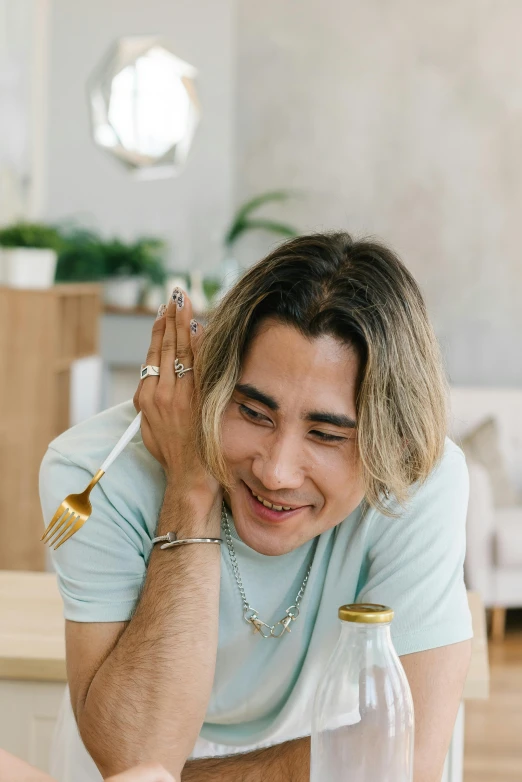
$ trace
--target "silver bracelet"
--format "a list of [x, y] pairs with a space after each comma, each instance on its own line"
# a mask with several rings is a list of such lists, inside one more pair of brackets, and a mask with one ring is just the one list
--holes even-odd
[[224, 541], [220, 538], [200, 538], [178, 539], [176, 533], [170, 532], [165, 535], [153, 538], [151, 543], [155, 544], [159, 542], [164, 542], [160, 547], [162, 550], [176, 546], [194, 543], [213, 543], [220, 544]]

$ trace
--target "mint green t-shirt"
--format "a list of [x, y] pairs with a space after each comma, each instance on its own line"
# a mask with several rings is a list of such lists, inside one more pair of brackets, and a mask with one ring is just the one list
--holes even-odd
[[[261, 638], [244, 619], [242, 603], [225, 543], [221, 547], [221, 578], [218, 652], [214, 684], [200, 739], [238, 749], [266, 745], [309, 734], [311, 709], [317, 682], [339, 634], [338, 606], [351, 602], [385, 603], [395, 610], [391, 636], [399, 656], [470, 639], [472, 631], [463, 574], [468, 477], [464, 455], [454, 443], [447, 439], [442, 460], [422, 486], [416, 489], [401, 518], [389, 518], [371, 508], [363, 515], [361, 506], [334, 528], [286, 555], [271, 557], [257, 553], [240, 540], [232, 526], [234, 546], [247, 599], [269, 625], [285, 616], [285, 609], [293, 604], [310, 563], [312, 567], [297, 619], [282, 639]], [[112, 622], [130, 619], [146, 572], [165, 487], [164, 471], [144, 446], [139, 432], [91, 493], [92, 517], [53, 557], [66, 618], [78, 622]], [[135, 415], [131, 401], [107, 410], [65, 432], [51, 443], [41, 466], [40, 491], [45, 525], [66, 495], [83, 490]], [[176, 549], [163, 552], [176, 567]]]

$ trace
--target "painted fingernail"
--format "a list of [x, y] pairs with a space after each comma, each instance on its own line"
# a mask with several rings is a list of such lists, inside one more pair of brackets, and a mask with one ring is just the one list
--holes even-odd
[[157, 320], [164, 316], [167, 310], [167, 306], [165, 304], [161, 304], [159, 308], [157, 313], [156, 320]]
[[175, 287], [172, 292], [172, 300], [176, 303], [181, 292], [181, 290], [179, 287]]
[[183, 291], [180, 291], [180, 292], [177, 299], [177, 305], [179, 309], [182, 309], [184, 305], [184, 295]]
[[195, 319], [192, 319], [190, 322], [190, 329], [192, 334], [196, 334], [197, 333], [198, 323]]

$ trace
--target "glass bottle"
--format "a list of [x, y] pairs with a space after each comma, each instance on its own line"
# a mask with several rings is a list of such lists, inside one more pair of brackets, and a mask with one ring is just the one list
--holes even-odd
[[338, 615], [341, 622], [340, 636], [319, 683], [313, 706], [311, 744], [311, 782], [412, 782], [413, 775], [414, 714], [411, 693], [405, 673], [391, 640], [390, 625], [393, 618], [393, 610], [385, 606], [372, 604], [353, 604], [340, 607]]

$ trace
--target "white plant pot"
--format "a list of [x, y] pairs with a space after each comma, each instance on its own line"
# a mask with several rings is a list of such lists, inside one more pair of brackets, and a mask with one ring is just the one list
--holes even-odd
[[157, 311], [161, 304], [165, 303], [164, 287], [160, 285], [152, 285], [147, 288], [144, 297], [144, 306], [152, 311]]
[[145, 280], [140, 276], [123, 276], [106, 279], [104, 282], [104, 300], [106, 304], [123, 308], [135, 308], [139, 303], [144, 286]]
[[0, 248], [0, 284], [12, 287], [26, 289], [45, 289], [53, 286], [56, 272], [57, 254], [53, 249], [27, 248]]

